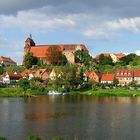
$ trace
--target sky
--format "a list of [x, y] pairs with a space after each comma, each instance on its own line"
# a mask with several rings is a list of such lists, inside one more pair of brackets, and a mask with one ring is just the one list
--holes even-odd
[[135, 53], [140, 56], [140, 0], [132, 0], [134, 1], [126, 0], [23, 0], [5, 0], [0, 2], [0, 55], [10, 57], [15, 60], [18, 64], [22, 64], [23, 55], [24, 43], [26, 39], [31, 33], [33, 39], [37, 45], [58, 44], [85, 44], [89, 50], [90, 53], [93, 57], [97, 54], [105, 52], [116, 53]]

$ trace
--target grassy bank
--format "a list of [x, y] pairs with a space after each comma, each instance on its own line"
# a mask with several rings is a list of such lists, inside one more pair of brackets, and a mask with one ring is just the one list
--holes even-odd
[[31, 96], [42, 95], [47, 94], [47, 92], [45, 89], [44, 91], [38, 90], [33, 90], [29, 89], [25, 92], [24, 93], [23, 89], [19, 88], [0, 88], [0, 97], [22, 97]]
[[[100, 96], [129, 96], [131, 97], [136, 96], [140, 96], [140, 91], [136, 90], [130, 90], [119, 88], [115, 89], [100, 89], [96, 90], [88, 89], [84, 89], [76, 91], [71, 91], [70, 93], [71, 95], [75, 95], [79, 94], [83, 95]], [[43, 90], [43, 91], [39, 89], [35, 90], [28, 89], [26, 92], [26, 93], [20, 88], [0, 88], [0, 97], [19, 97], [30, 96], [43, 95], [47, 95], [48, 90]]]
[[121, 97], [126, 96], [130, 96], [131, 97], [136, 96], [140, 96], [140, 91], [136, 90], [130, 90], [119, 88], [117, 89], [101, 89], [95, 90], [95, 91], [91, 89], [85, 90], [81, 90], [72, 92], [71, 94], [75, 95], [78, 94], [84, 95], [99, 96], [123, 96]]

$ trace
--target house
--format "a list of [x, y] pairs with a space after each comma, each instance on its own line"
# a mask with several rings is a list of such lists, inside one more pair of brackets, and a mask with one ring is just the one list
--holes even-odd
[[98, 62], [99, 61], [99, 57], [102, 55], [107, 57], [111, 57], [111, 58], [113, 62], [114, 63], [118, 62], [122, 57], [127, 56], [125, 54], [121, 53], [100, 53], [102, 54], [98, 54], [95, 58]]
[[0, 56], [0, 64], [3, 66], [16, 66], [17, 65], [15, 61], [14, 61], [9, 57]]
[[135, 70], [133, 71], [134, 77], [134, 81], [136, 81], [138, 85], [139, 83], [140, 85], [140, 70]]
[[101, 83], [105, 83], [112, 84], [115, 77], [115, 74], [103, 74], [101, 78]]
[[102, 74], [98, 72], [94, 71], [90, 71], [92, 72], [86, 72], [84, 73], [85, 81], [89, 81], [89, 80], [94, 82], [99, 83], [101, 79]]
[[20, 73], [23, 78], [28, 78], [29, 80], [33, 78], [35, 73], [36, 72], [31, 71], [33, 70], [25, 69], [24, 71]]
[[127, 85], [133, 81], [133, 70], [117, 70], [115, 75], [119, 82], [119, 85], [123, 86]]
[[123, 57], [127, 55], [120, 53], [116, 53], [118, 54], [110, 54], [111, 57], [113, 61], [113, 63], [119, 62], [119, 60]]
[[3, 75], [0, 75], [0, 83], [3, 83]]
[[19, 74], [15, 74], [12, 72], [5, 72], [7, 73], [3, 74], [3, 83], [10, 84], [12, 82], [18, 82], [19, 79], [23, 77]]
[[97, 60], [95, 61], [99, 61], [100, 56], [102, 55], [103, 56], [110, 57], [110, 53], [102, 53], [97, 55], [96, 55], [95, 59]]
[[40, 78], [44, 81], [48, 80], [49, 78], [49, 76], [50, 72], [49, 72], [45, 69], [40, 69], [36, 71], [34, 75], [34, 77], [36, 77]]
[[[74, 62], [75, 64], [75, 57], [74, 53], [78, 50], [85, 51], [83, 52], [88, 52], [88, 50], [85, 45], [81, 44], [66, 44], [50, 45], [36, 45], [32, 38], [30, 37], [28, 37], [25, 42], [24, 51], [24, 57], [25, 59], [25, 55], [29, 52], [35, 57], [43, 61], [43, 63], [51, 63], [48, 61], [48, 57], [47, 55], [49, 48], [57, 48], [57, 49], [59, 52], [60, 53], [64, 54], [66, 57], [69, 63], [73, 64]], [[23, 61], [24, 63], [24, 60]]]
[[61, 69], [57, 68], [54, 68], [51, 72], [49, 76], [49, 79], [54, 80], [56, 80], [56, 78], [60, 78], [62, 74], [62, 73]]

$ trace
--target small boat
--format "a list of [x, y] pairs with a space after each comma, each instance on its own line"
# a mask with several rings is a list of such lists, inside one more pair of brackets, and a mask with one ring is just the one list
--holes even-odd
[[50, 91], [49, 90], [48, 95], [59, 95], [63, 93], [56, 91], [55, 91]]

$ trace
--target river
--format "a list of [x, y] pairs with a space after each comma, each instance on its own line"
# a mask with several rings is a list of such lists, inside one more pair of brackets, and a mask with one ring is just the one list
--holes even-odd
[[8, 137], [8, 140], [24, 140], [30, 135], [37, 135], [41, 136], [45, 138], [50, 138], [54, 136], [64, 136], [70, 140], [132, 140], [140, 140], [140, 97], [133, 98], [127, 97], [105, 97], [79, 96], [58, 96], [44, 96], [29, 98], [0, 98], [0, 136]]

